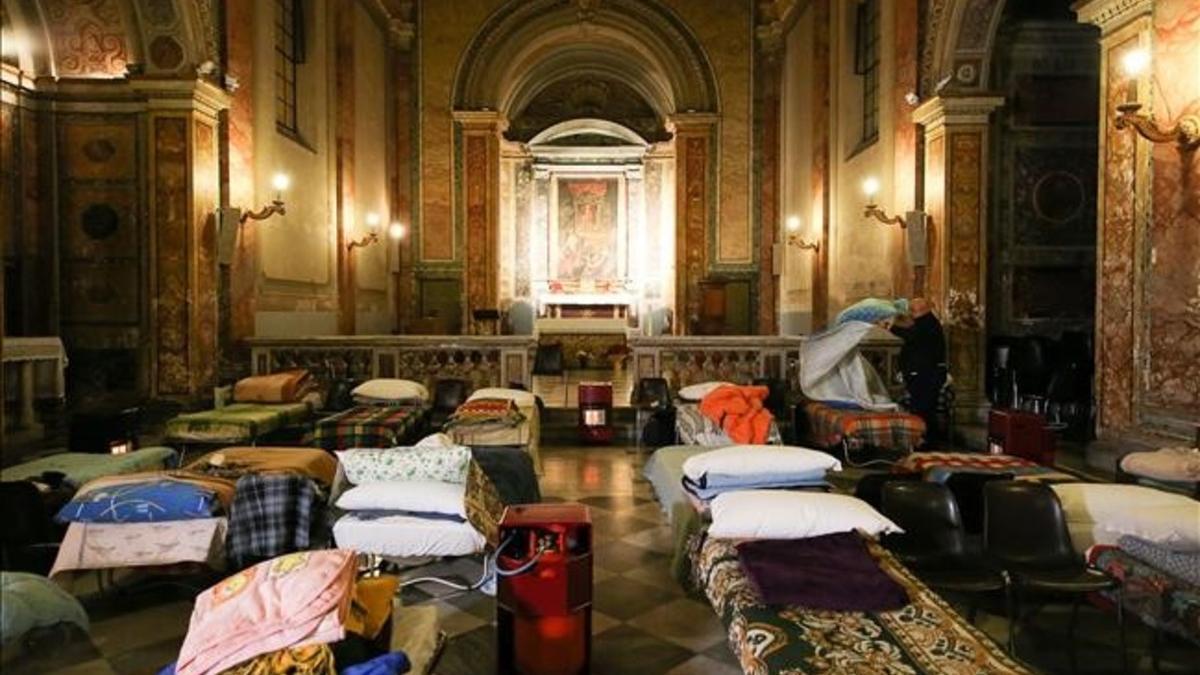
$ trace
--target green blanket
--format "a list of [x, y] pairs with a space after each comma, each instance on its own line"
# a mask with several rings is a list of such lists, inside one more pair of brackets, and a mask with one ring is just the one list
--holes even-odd
[[218, 409], [178, 415], [166, 424], [166, 439], [177, 442], [216, 443], [249, 443], [263, 435], [289, 426], [293, 426], [309, 420], [311, 416], [310, 404], [304, 402], [281, 404], [236, 403]]
[[40, 458], [0, 470], [0, 480], [12, 481], [36, 478], [46, 471], [60, 472], [66, 475], [65, 482], [76, 487], [99, 477], [163, 469], [174, 465], [176, 457], [173, 449], [164, 447], [148, 447], [120, 455], [85, 453], [61, 453]]

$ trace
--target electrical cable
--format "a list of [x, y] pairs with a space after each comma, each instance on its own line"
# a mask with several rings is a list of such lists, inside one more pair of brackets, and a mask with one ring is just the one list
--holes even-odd
[[420, 577], [404, 581], [398, 586], [402, 588], [420, 583], [434, 583], [443, 585], [459, 591], [466, 592], [477, 590], [484, 587], [491, 579], [493, 575], [504, 577], [510, 577], [522, 574], [533, 568], [540, 559], [545, 550], [539, 550], [531, 560], [518, 567], [511, 570], [504, 570], [499, 567], [498, 560], [501, 553], [511, 542], [515, 538], [515, 534], [510, 534], [493, 552], [484, 556], [484, 564], [481, 576], [474, 584], [465, 585], [438, 577]]

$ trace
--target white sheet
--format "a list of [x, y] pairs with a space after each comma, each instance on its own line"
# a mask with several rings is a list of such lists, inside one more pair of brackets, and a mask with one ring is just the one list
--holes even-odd
[[874, 329], [873, 324], [857, 321], [849, 321], [822, 333], [809, 337], [801, 347], [801, 389], [808, 398], [819, 401], [837, 401], [857, 404], [865, 409], [879, 411], [896, 411], [898, 407], [887, 394], [885, 385], [869, 362], [859, 353], [858, 346]]
[[394, 557], [461, 556], [473, 554], [483, 550], [486, 540], [467, 522], [460, 523], [447, 520], [427, 519], [413, 516], [395, 515], [363, 521], [351, 513], [338, 520], [333, 527], [333, 534], [337, 546], [362, 552]]

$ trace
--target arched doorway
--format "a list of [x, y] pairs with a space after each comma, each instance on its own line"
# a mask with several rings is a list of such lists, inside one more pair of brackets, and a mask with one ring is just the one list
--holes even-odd
[[[594, 6], [540, 0], [505, 4], [486, 21], [465, 50], [454, 80], [455, 201], [460, 209], [466, 252], [464, 317], [483, 307], [545, 310], [542, 295], [568, 288], [599, 296], [599, 312], [612, 303], [626, 303], [630, 328], [652, 332], [683, 325], [671, 316], [698, 317], [701, 285], [707, 275], [717, 209], [717, 176], [720, 162], [717, 85], [706, 55], [682, 21], [660, 3], [618, 0]], [[571, 247], [579, 234], [559, 228], [579, 206], [569, 196], [573, 195], [596, 200], [606, 222], [586, 225], [594, 230], [594, 263], [572, 268]], [[653, 265], [643, 255], [654, 250]]]

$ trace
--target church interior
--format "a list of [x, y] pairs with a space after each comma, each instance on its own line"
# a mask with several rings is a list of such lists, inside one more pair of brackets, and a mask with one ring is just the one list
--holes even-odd
[[1200, 660], [1200, 0], [0, 0], [0, 601], [0, 670], [6, 673], [673, 675], [1195, 673]]

